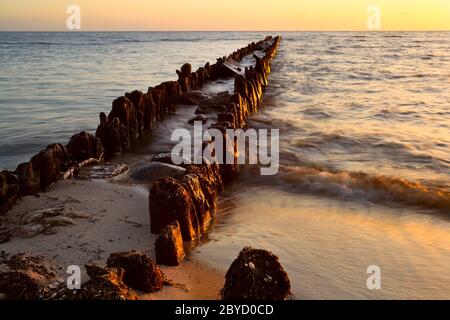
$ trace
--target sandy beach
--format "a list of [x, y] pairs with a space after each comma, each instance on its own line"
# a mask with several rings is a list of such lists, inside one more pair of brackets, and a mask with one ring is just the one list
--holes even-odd
[[[0, 244], [0, 250], [12, 255], [23, 252], [41, 255], [54, 259], [57, 265], [61, 266], [61, 277], [65, 277], [64, 268], [70, 265], [83, 266], [87, 263], [94, 263], [103, 264], [112, 252], [135, 250], [145, 253], [153, 260], [155, 260], [154, 245], [157, 235], [150, 234], [150, 225], [148, 209], [148, 188], [103, 180], [74, 179], [60, 182], [53, 185], [48, 192], [32, 196], [25, 197], [1, 220], [16, 224], [26, 215], [44, 209], [63, 208], [62, 214], [76, 213], [84, 218], [71, 218], [68, 225], [54, 228], [47, 234], [40, 234], [30, 237], [13, 236], [9, 242]], [[169, 280], [181, 285], [180, 287], [165, 287], [161, 292], [154, 294], [141, 294], [140, 299], [156, 300], [174, 299], [193, 300], [197, 299], [206, 300], [218, 299], [218, 294], [224, 283], [224, 274], [211, 267], [199, 263], [193, 258], [188, 258], [178, 267], [161, 267]], [[87, 280], [87, 275], [83, 274], [82, 280]]]

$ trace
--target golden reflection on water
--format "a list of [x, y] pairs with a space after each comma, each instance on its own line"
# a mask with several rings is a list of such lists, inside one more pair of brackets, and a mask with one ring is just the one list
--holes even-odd
[[[213, 231], [209, 236], [211, 242], [197, 249], [196, 257], [226, 270], [241, 249], [247, 245], [270, 250], [279, 256], [290, 277], [295, 297], [303, 299], [381, 299], [424, 298], [441, 299], [450, 298], [448, 287], [450, 280], [450, 220], [440, 215], [413, 208], [392, 208], [365, 202], [350, 202], [291, 193], [274, 189], [270, 190], [253, 187], [238, 187], [222, 203]], [[366, 270], [369, 265], [379, 265], [382, 271], [382, 290], [371, 291], [366, 288]]]

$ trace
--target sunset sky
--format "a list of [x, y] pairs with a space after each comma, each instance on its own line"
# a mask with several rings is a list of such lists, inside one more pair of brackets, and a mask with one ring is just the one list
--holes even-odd
[[143, 0], [70, 0], [0, 0], [0, 31], [14, 30], [49, 31], [66, 31], [67, 7], [73, 3], [81, 8], [81, 29], [85, 31], [94, 31], [165, 30], [170, 31], [213, 30], [297, 30], [301, 31], [320, 30], [367, 30], [368, 8], [369, 4], [377, 4], [381, 8], [382, 18], [382, 30], [450, 30], [450, 0], [244, 0], [165, 0], [161, 1]]

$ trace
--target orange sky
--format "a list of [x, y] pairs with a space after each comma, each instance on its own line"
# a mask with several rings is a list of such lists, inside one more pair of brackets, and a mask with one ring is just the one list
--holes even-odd
[[197, 30], [367, 30], [368, 7], [371, 3], [379, 5], [382, 15], [382, 30], [450, 30], [450, 0], [275, 0], [229, 0], [225, 1], [207, 0], [119, 0], [0, 0], [0, 30], [66, 30], [67, 8], [70, 4], [77, 4], [81, 10], [81, 27], [83, 31], [105, 30], [165, 30], [172, 31]]

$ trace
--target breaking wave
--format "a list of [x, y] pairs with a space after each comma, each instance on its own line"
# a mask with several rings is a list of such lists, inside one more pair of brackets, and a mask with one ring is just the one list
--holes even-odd
[[441, 188], [427, 186], [421, 183], [393, 177], [371, 175], [361, 172], [335, 171], [317, 167], [299, 166], [286, 166], [282, 165], [280, 168], [280, 178], [289, 185], [289, 189], [299, 192], [310, 193], [334, 197], [347, 198], [357, 198], [381, 203], [396, 202], [403, 204], [416, 206], [443, 211], [450, 214], [450, 192]]

